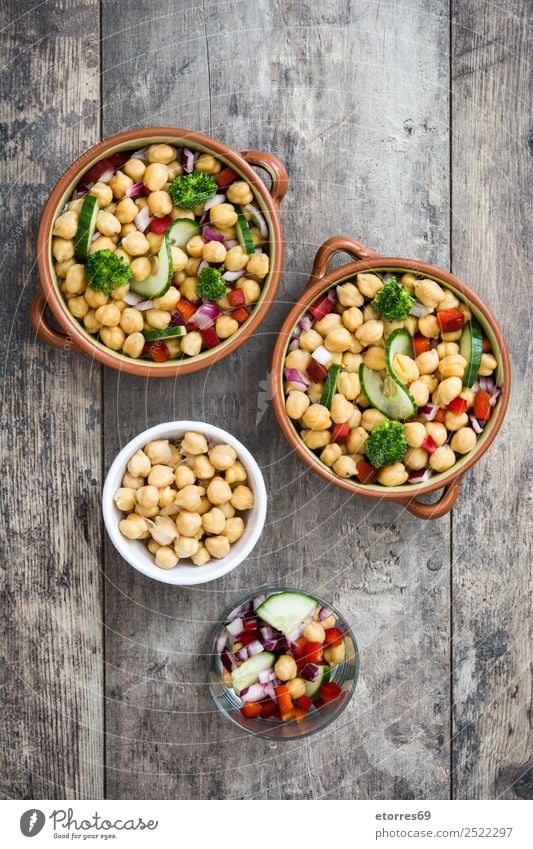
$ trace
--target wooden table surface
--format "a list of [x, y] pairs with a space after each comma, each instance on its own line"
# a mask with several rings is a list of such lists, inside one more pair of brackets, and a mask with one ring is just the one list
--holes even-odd
[[[531, 404], [526, 382], [531, 358], [528, 170], [532, 148], [527, 82], [528, 25], [526, 0], [310, 0], [206, 0], [199, 2], [120, 0], [6, 0], [1, 5], [3, 41], [2, 206], [2, 430], [5, 465], [2, 472], [3, 614], [1, 793], [6, 798], [532, 798], [533, 786], [529, 717], [531, 483], [529, 475]], [[122, 129], [169, 124], [213, 135], [236, 149], [270, 150], [285, 163], [292, 181], [282, 209], [287, 256], [278, 300], [253, 340], [206, 373], [152, 383], [103, 368], [81, 355], [49, 349], [35, 339], [28, 323], [28, 306], [37, 286], [35, 236], [42, 205], [60, 173], [88, 146]], [[413, 256], [449, 268], [465, 279], [494, 311], [510, 344], [514, 388], [507, 420], [493, 447], [466, 477], [454, 514], [426, 524], [397, 508], [360, 499], [326, 485], [292, 454], [275, 421], [265, 382], [276, 329], [308, 279], [315, 250], [327, 237], [344, 233], [390, 255]], [[103, 532], [99, 500], [104, 475], [120, 446], [149, 425], [179, 418], [202, 419], [229, 429], [252, 450], [264, 471], [269, 497], [267, 524], [259, 544], [245, 565], [216, 583], [183, 590], [149, 581], [118, 558]], [[354, 627], [361, 649], [361, 676], [354, 698], [338, 722], [313, 738], [284, 745], [240, 735], [219, 717], [209, 697], [204, 667], [207, 636], [225, 605], [263, 583], [290, 584], [317, 591], [340, 607]]]

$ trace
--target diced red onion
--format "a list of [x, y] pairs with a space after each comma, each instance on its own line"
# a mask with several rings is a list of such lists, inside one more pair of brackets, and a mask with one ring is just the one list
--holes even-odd
[[428, 469], [424, 469], [420, 470], [411, 471], [408, 478], [408, 483], [422, 483], [428, 480], [431, 475], [431, 471]]
[[247, 646], [243, 646], [242, 648], [238, 649], [235, 653], [235, 658], [239, 661], [246, 661], [248, 658]]
[[304, 384], [294, 381], [286, 382], [285, 387], [286, 392], [296, 391], [305, 392], [308, 387]]
[[205, 242], [215, 241], [224, 243], [224, 236], [218, 231], [209, 225], [203, 225], [202, 233], [202, 237]]
[[478, 391], [480, 388], [479, 382], [477, 379], [472, 386], [472, 390], [474, 393]]
[[259, 679], [260, 683], [266, 684], [270, 681], [272, 681], [277, 677], [274, 669], [267, 669], [259, 673]]
[[204, 205], [204, 211], [208, 211], [210, 209], [214, 206], [224, 203], [226, 199], [226, 194], [215, 194], [215, 195], [207, 199]]
[[154, 308], [154, 301], [150, 299], [146, 299], [139, 302], [136, 306], [136, 308], [142, 312], [147, 311]]
[[325, 366], [329, 364], [333, 358], [333, 354], [329, 351], [322, 345], [319, 345], [312, 353], [311, 355], [314, 360]]
[[233, 636], [236, 636], [242, 633], [244, 626], [242, 618], [238, 617], [229, 623], [226, 627], [227, 631]]
[[477, 419], [473, 414], [470, 414], [469, 417], [472, 428], [475, 432], [478, 436], [479, 435], [483, 432], [483, 428], [480, 423]]
[[419, 409], [419, 414], [424, 416], [427, 421], [429, 422], [434, 420], [439, 410], [439, 406], [434, 404], [427, 404]]
[[307, 331], [311, 329], [312, 325], [312, 319], [310, 316], [306, 315], [300, 319], [298, 323], [300, 327], [301, 331]]
[[284, 375], [286, 380], [300, 384], [307, 388], [310, 384], [310, 381], [299, 370], [295, 368], [284, 368]]
[[264, 593], [254, 597], [253, 602], [253, 610], [256, 611], [259, 606], [268, 598], [268, 594]]
[[235, 239], [227, 239], [229, 240], [224, 240], [223, 244], [228, 250], [234, 247], [238, 246], [239, 242]]
[[182, 152], [181, 161], [185, 173], [190, 174], [192, 173], [194, 166], [194, 154], [191, 150], [187, 148], [183, 148]]
[[200, 330], [204, 330], [213, 326], [217, 317], [221, 314], [221, 309], [215, 304], [206, 303], [201, 305], [191, 317], [190, 321]]
[[130, 157], [135, 158], [142, 160], [140, 161], [145, 161], [146, 159], [146, 153], [147, 147], [144, 147], [132, 153]]
[[144, 185], [141, 183], [135, 183], [125, 191], [125, 196], [127, 197], [134, 198], [140, 196], [144, 194]]
[[329, 608], [325, 606], [321, 606], [318, 613], [318, 621], [322, 621], [327, 618], [333, 614], [333, 611]]
[[306, 663], [302, 669], [300, 674], [302, 678], [311, 682], [315, 682], [317, 680], [320, 673], [320, 668], [317, 664], [311, 663]]
[[277, 704], [277, 698], [274, 687], [274, 683], [271, 681], [265, 685], [264, 690], [265, 694]]
[[333, 288], [328, 291], [327, 296], [328, 300], [329, 300], [333, 303], [337, 303], [337, 294], [336, 289]]
[[250, 658], [254, 656], [263, 652], [264, 650], [263, 644], [259, 640], [254, 640], [246, 646], [248, 657]]
[[99, 182], [105, 183], [106, 184], [110, 182], [113, 177], [115, 173], [116, 169], [110, 167], [110, 168], [106, 169], [103, 173], [99, 178]]
[[219, 655], [225, 649], [227, 641], [228, 635], [226, 631], [221, 634], [218, 638], [216, 642], [216, 650]]
[[150, 214], [149, 206], [144, 206], [146, 207], [142, 207], [135, 217], [133, 222], [138, 230], [144, 232], [147, 228], [153, 218]]
[[412, 306], [409, 314], [419, 318], [424, 317], [434, 312], [434, 310], [427, 307], [420, 303], [415, 301]]
[[145, 300], [143, 296], [130, 291], [123, 296], [123, 300], [130, 306], [135, 306]]
[[222, 275], [222, 279], [226, 282], [230, 283], [234, 282], [239, 279], [245, 275], [245, 269], [237, 271], [225, 271]]
[[262, 239], [267, 239], [269, 234], [268, 226], [265, 219], [263, 215], [252, 203], [245, 205], [244, 210], [245, 211], [250, 213], [254, 222], [257, 226], [260, 232]]
[[288, 348], [289, 351], [297, 350], [299, 347], [299, 342], [298, 338], [293, 338], [290, 342]]
[[263, 640], [271, 640], [279, 638], [279, 633], [272, 626], [264, 625], [260, 627], [260, 633]]
[[98, 237], [99, 239], [101, 235], [98, 231], [95, 231], [92, 236], [91, 238], [91, 242], [95, 241]]
[[90, 189], [84, 187], [80, 184], [81, 185], [78, 185], [74, 191], [74, 199], [78, 199], [86, 195]]
[[489, 402], [490, 406], [493, 407], [496, 405], [498, 397], [499, 397], [501, 393], [501, 389], [497, 387], [496, 387], [493, 392], [491, 398]]
[[204, 268], [208, 267], [209, 263], [204, 259], [202, 259], [198, 266], [196, 271], [196, 275], [199, 276], [201, 272]]
[[261, 254], [263, 253], [263, 249], [260, 247], [256, 247], [254, 251], [254, 254]]
[[256, 702], [260, 700], [264, 697], [265, 693], [265, 685], [259, 683], [255, 683], [242, 690], [239, 697], [240, 697], [242, 703], [252, 702]]
[[234, 656], [231, 652], [225, 649], [221, 652], [220, 659], [221, 657], [221, 662], [225, 669], [229, 672], [233, 671], [237, 666], [236, 660]]
[[237, 607], [232, 611], [228, 617], [228, 621], [232, 621], [236, 618], [241, 616], [245, 612], [250, 609], [251, 605], [247, 602]]

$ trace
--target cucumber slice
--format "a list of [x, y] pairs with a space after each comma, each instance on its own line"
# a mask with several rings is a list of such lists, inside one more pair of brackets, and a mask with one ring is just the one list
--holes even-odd
[[330, 367], [325, 381], [320, 403], [329, 409], [331, 406], [335, 392], [337, 381], [341, 368], [340, 364], [333, 363]]
[[397, 420], [406, 420], [415, 416], [418, 408], [407, 388], [400, 382], [396, 376], [388, 374], [384, 379], [381, 373], [361, 364], [359, 371], [360, 381], [362, 390], [371, 405], [390, 419]]
[[153, 260], [153, 271], [151, 275], [143, 281], [130, 280], [130, 287], [131, 291], [148, 299], [160, 297], [167, 291], [172, 280], [173, 271], [171, 250], [169, 241], [165, 238], [162, 242], [159, 253]]
[[317, 698], [319, 695], [320, 685], [327, 683], [330, 679], [331, 671], [331, 667], [325, 665], [320, 667], [320, 674], [315, 682], [306, 682], [306, 695], [311, 699]]
[[186, 335], [186, 328], [181, 325], [180, 326], [176, 326], [159, 329], [149, 330], [145, 330], [143, 334], [147, 342], [150, 342], [162, 339], [177, 338]]
[[233, 687], [237, 695], [245, 688], [258, 681], [259, 673], [273, 667], [275, 662], [275, 654], [268, 652], [263, 652], [248, 659], [231, 673]]
[[392, 378], [398, 378], [393, 369], [392, 364], [394, 357], [398, 354], [408, 356], [414, 360], [414, 350], [411, 336], [405, 329], [397, 329], [392, 332], [386, 341], [385, 350], [385, 361], [387, 371]]
[[187, 242], [193, 237], [201, 234], [201, 227], [195, 221], [188, 218], [182, 218], [174, 221], [168, 228], [165, 235], [166, 240], [169, 242], [170, 246], [177, 247], [183, 250], [186, 246]]
[[87, 194], [84, 198], [80, 212], [75, 237], [74, 246], [75, 258], [84, 263], [87, 259], [89, 249], [94, 233], [96, 226], [96, 220], [99, 210], [97, 199], [95, 196]]
[[460, 353], [467, 362], [463, 379], [463, 385], [467, 387], [472, 387], [476, 379], [480, 367], [481, 361], [483, 342], [483, 334], [480, 326], [476, 320], [474, 319], [468, 322], [463, 330], [459, 343]]
[[303, 622], [313, 614], [317, 606], [316, 600], [306, 595], [294, 592], [283, 592], [271, 596], [257, 608], [256, 614], [268, 624], [285, 634], [290, 634]]
[[238, 217], [235, 227], [238, 241], [243, 249], [247, 254], [254, 254], [255, 248], [248, 223], [239, 205], [235, 203], [234, 207]]

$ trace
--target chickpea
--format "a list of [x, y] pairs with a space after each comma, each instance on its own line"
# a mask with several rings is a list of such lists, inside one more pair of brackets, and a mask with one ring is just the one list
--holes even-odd
[[306, 428], [317, 431], [327, 429], [331, 427], [331, 422], [330, 411], [326, 406], [319, 404], [311, 404], [304, 413], [302, 417], [302, 421]]
[[115, 250], [115, 245], [111, 238], [106, 236], [100, 236], [92, 241], [87, 252], [92, 253], [103, 250]]
[[145, 320], [152, 328], [159, 329], [168, 327], [171, 317], [171, 313], [165, 310], [150, 309], [145, 312]]
[[156, 521], [148, 523], [152, 539], [160, 545], [170, 545], [177, 536], [177, 532], [175, 523], [170, 517], [157, 515], [154, 520]]
[[240, 517], [231, 517], [231, 516], [225, 519], [225, 526], [221, 533], [228, 538], [229, 542], [232, 544], [242, 537], [245, 527], [243, 519]]
[[211, 462], [215, 469], [223, 471], [227, 470], [237, 462], [237, 454], [235, 450], [232, 446], [225, 444], [219, 444], [209, 450], [208, 455]]
[[194, 485], [186, 485], [176, 494], [175, 502], [180, 509], [192, 512], [197, 512], [201, 504], [201, 498], [204, 493], [203, 487], [201, 487]]
[[227, 251], [223, 243], [213, 240], [203, 245], [202, 254], [203, 259], [210, 263], [214, 263], [216, 264], [223, 263], [226, 257]]
[[122, 286], [118, 287], [112, 291], [112, 298], [115, 302], [115, 304], [121, 312], [127, 308], [127, 303], [123, 299], [125, 295], [129, 292], [129, 284], [127, 283]]
[[160, 547], [159, 543], [158, 543], [152, 538], [150, 539], [149, 539], [147, 543], [147, 547], [150, 552], [151, 553], [155, 555], [158, 550]]
[[60, 262], [54, 262], [54, 268], [59, 279], [60, 278], [65, 278], [69, 268], [75, 264], [75, 260], [72, 256], [70, 259]]
[[382, 339], [384, 326], [382, 321], [374, 319], [369, 319], [362, 324], [355, 332], [356, 339], [364, 346], [374, 345]]
[[357, 274], [356, 278], [359, 291], [368, 298], [374, 298], [383, 286], [383, 281], [378, 275], [364, 272]]
[[145, 518], [151, 519], [159, 514], [159, 509], [158, 504], [150, 507], [145, 507], [137, 502], [135, 509], [135, 513]]
[[210, 154], [201, 154], [195, 163], [194, 167], [196, 171], [200, 171], [205, 173], [214, 174], [218, 173], [221, 169], [221, 164], [215, 157]]
[[220, 509], [216, 507], [212, 507], [210, 510], [203, 514], [201, 518], [202, 524], [205, 531], [207, 533], [218, 535], [224, 531], [226, 520], [224, 515]]
[[198, 551], [200, 547], [200, 544], [196, 538], [181, 536], [174, 541], [174, 550], [178, 558], [192, 558]]
[[339, 303], [343, 306], [348, 307], [359, 307], [363, 305], [364, 301], [363, 296], [355, 284], [348, 282], [337, 287], [336, 289]]
[[55, 237], [52, 241], [52, 256], [59, 262], [63, 262], [74, 257], [74, 244], [73, 240], [69, 240], [59, 237]]
[[483, 353], [481, 357], [481, 361], [478, 376], [487, 376], [491, 375], [498, 365], [497, 359], [491, 354]]
[[154, 191], [149, 194], [147, 200], [149, 209], [154, 216], [158, 218], [162, 218], [171, 212], [173, 205], [172, 200], [168, 192], [161, 190], [157, 191]]
[[438, 385], [438, 381], [437, 377], [427, 374], [423, 374], [425, 375], [421, 375], [420, 380], [422, 382], [426, 385], [430, 393], [434, 392]]
[[[207, 564], [211, 560], [211, 556], [208, 550], [204, 545], [200, 545], [196, 553], [191, 556], [191, 559], [195, 566], [202, 566]], [[229, 676], [228, 686], [231, 686], [231, 676]]]
[[402, 383], [409, 384], [415, 381], [419, 378], [419, 371], [415, 361], [408, 356], [400, 354], [396, 354], [393, 359], [392, 368]]
[[101, 329], [101, 325], [96, 319], [96, 314], [94, 310], [88, 310], [88, 311], [83, 318], [83, 322], [84, 326], [89, 333], [96, 333]]
[[444, 299], [445, 293], [439, 284], [432, 280], [428, 279], [420, 279], [415, 282], [414, 287], [414, 293], [417, 299], [425, 306], [430, 309], [434, 309]]
[[447, 411], [445, 416], [445, 420], [444, 424], [448, 431], [455, 432], [468, 425], [468, 416], [466, 412], [462, 413], [459, 415], [455, 415], [451, 412]]
[[266, 277], [269, 271], [270, 265], [269, 256], [265, 253], [254, 253], [249, 259], [246, 266], [247, 273], [255, 276], [262, 280]]
[[429, 400], [429, 389], [425, 383], [419, 379], [412, 382], [409, 387], [409, 391], [418, 407], [425, 406]]
[[120, 257], [121, 257], [129, 266], [131, 262], [131, 258], [128, 253], [121, 248], [120, 248], [115, 251], [116, 255]]
[[440, 334], [440, 327], [436, 317], [432, 314], [421, 317], [418, 321], [418, 329], [421, 334], [428, 338], [439, 338]]
[[78, 215], [73, 210], [69, 210], [57, 218], [54, 224], [53, 235], [58, 236], [64, 239], [73, 239], [76, 233], [78, 222]]
[[254, 495], [252, 491], [247, 485], [240, 484], [232, 491], [230, 499], [231, 503], [234, 508], [239, 511], [251, 510], [254, 505]]
[[[174, 504], [175, 499], [177, 494], [175, 490], [170, 486], [166, 486], [160, 491], [159, 502], [159, 507], [164, 508]], [[176, 510], [178, 509], [176, 506]]]
[[116, 171], [114, 175], [109, 182], [109, 186], [115, 198], [123, 198], [126, 192], [133, 184], [133, 180], [121, 171]]
[[312, 358], [309, 352], [302, 350], [299, 348], [289, 352], [285, 360], [285, 367], [290, 368], [295, 368], [303, 372], [306, 370]]
[[353, 413], [354, 409], [353, 404], [346, 399], [343, 394], [335, 394], [333, 398], [330, 410], [331, 421], [337, 424], [343, 423], [348, 421]]
[[437, 422], [428, 422], [426, 425], [426, 431], [429, 436], [433, 439], [437, 446], [442, 446], [446, 442], [447, 438], [447, 433], [446, 428], [443, 423]]
[[170, 486], [174, 481], [174, 474], [171, 468], [162, 464], [154, 464], [148, 476], [148, 484], [155, 487], [160, 488]]
[[439, 361], [438, 372], [443, 378], [456, 377], [462, 378], [467, 364], [466, 360], [459, 354], [454, 354], [445, 357]]
[[340, 645], [327, 648], [324, 651], [324, 658], [329, 665], [333, 666], [338, 665], [344, 661], [346, 651], [345, 647], [344, 642]]
[[419, 448], [425, 439], [427, 434], [425, 426], [420, 422], [408, 422], [404, 424], [404, 432], [408, 445], [413, 448]]
[[[145, 236], [149, 246], [149, 253], [154, 254], [158, 252], [162, 244], [164, 238], [164, 234], [157, 234], [150, 231], [145, 232]], [[129, 227], [132, 225], [124, 225]]]
[[214, 227], [219, 229], [222, 228], [230, 227], [236, 224], [238, 217], [234, 208], [231, 204], [223, 203], [214, 206], [210, 208], [209, 213], [210, 221]]
[[225, 477], [225, 481], [231, 485], [235, 483], [239, 483], [247, 480], [247, 474], [246, 470], [244, 466], [241, 462], [237, 460], [233, 465], [226, 470]]
[[144, 448], [144, 452], [150, 460], [152, 464], [162, 464], [166, 465], [170, 462], [172, 455], [168, 439], [157, 439], [149, 442]]
[[253, 195], [247, 182], [243, 181], [236, 181], [228, 187], [226, 194], [228, 199], [231, 203], [243, 206], [252, 202], [253, 200]]
[[361, 425], [362, 414], [358, 407], [355, 407], [353, 413], [348, 422], [351, 431]]
[[314, 450], [322, 448], [329, 444], [331, 441], [331, 430], [325, 430], [318, 431], [308, 430], [302, 430], [300, 435], [303, 441], [310, 449]]
[[147, 166], [143, 175], [142, 182], [148, 188], [150, 192], [159, 192], [165, 185], [168, 178], [168, 170], [162, 163], [154, 162]]
[[324, 345], [329, 351], [341, 353], [348, 350], [351, 346], [353, 341], [352, 335], [347, 328], [343, 326], [332, 329], [327, 335], [324, 341]]
[[156, 486], [152, 485], [146, 485], [136, 490], [136, 499], [138, 504], [143, 507], [150, 508], [158, 505], [159, 499], [159, 492]]
[[409, 293], [413, 294], [414, 290], [414, 286], [418, 278], [412, 273], [409, 272], [404, 274], [400, 278], [400, 282]]
[[418, 329], [418, 319], [414, 316], [408, 316], [403, 322], [405, 330], [412, 336], [414, 336]]
[[335, 328], [341, 326], [342, 322], [342, 317], [337, 313], [331, 312], [318, 321], [314, 322], [313, 329], [319, 333], [323, 337], [327, 336], [328, 333]]
[[387, 417], [377, 410], [369, 408], [363, 412], [361, 420], [361, 426], [367, 431], [371, 431], [374, 427], [387, 421]]
[[129, 512], [134, 509], [136, 501], [136, 490], [131, 488], [121, 487], [116, 492], [114, 496], [114, 502], [118, 509], [124, 512]]
[[100, 331], [100, 335], [101, 339], [106, 346], [112, 350], [117, 351], [121, 350], [126, 338], [124, 331], [119, 326], [109, 327], [103, 326]]
[[333, 464], [333, 471], [340, 477], [346, 478], [356, 475], [357, 471], [357, 465], [353, 457], [346, 455], [341, 455]]
[[343, 355], [342, 366], [348, 373], [353, 374], [358, 374], [360, 366], [363, 361], [362, 356], [358, 353], [345, 352]]
[[346, 399], [351, 401], [355, 399], [360, 392], [360, 382], [357, 374], [342, 371], [339, 375], [337, 383], [337, 389]]
[[209, 484], [207, 488], [207, 497], [211, 503], [217, 506], [223, 504], [231, 499], [233, 505], [238, 509], [232, 498], [232, 490], [228, 483], [220, 477], [214, 477]]
[[343, 325], [352, 333], [363, 324], [364, 320], [362, 311], [357, 307], [350, 307], [343, 312], [341, 318]]
[[196, 480], [196, 476], [192, 469], [185, 465], [178, 465], [175, 471], [175, 482], [178, 489], [182, 489], [188, 486], [194, 485]]
[[131, 256], [140, 256], [148, 253], [150, 246], [148, 240], [144, 234], [138, 231], [128, 234], [123, 240], [122, 244], [125, 251]]
[[460, 454], [465, 454], [470, 452], [476, 446], [477, 438], [475, 431], [469, 427], [462, 427], [454, 433], [450, 445], [452, 450]]
[[119, 529], [123, 536], [133, 540], [142, 538], [148, 532], [148, 527], [144, 518], [136, 514], [132, 513], [128, 516], [119, 522]]
[[65, 291], [69, 294], [79, 294], [85, 291], [87, 285], [86, 283], [84, 271], [84, 266], [80, 264], [73, 264], [68, 269], [66, 273], [65, 284]]
[[431, 374], [436, 370], [439, 364], [439, 356], [436, 349], [432, 349], [418, 355], [415, 360], [416, 365], [420, 375]]
[[146, 151], [146, 160], [150, 163], [160, 163], [167, 164], [176, 158], [176, 149], [173, 147], [165, 143], [157, 143], [149, 146]]
[[226, 269], [230, 271], [235, 271], [244, 269], [247, 265], [249, 260], [248, 256], [240, 245], [228, 249], [226, 257], [225, 264]]
[[462, 330], [460, 330], [450, 333], [441, 333], [441, 337], [444, 342], [456, 342], [461, 339], [462, 334]]
[[109, 212], [103, 210], [99, 210], [96, 221], [96, 228], [103, 236], [111, 236], [119, 234], [121, 230], [121, 223], [115, 216]]
[[322, 344], [322, 337], [315, 329], [311, 329], [302, 332], [299, 338], [300, 349], [306, 352], [310, 352], [311, 353]]
[[[120, 235], [123, 240], [127, 235], [138, 232], [136, 227], [134, 223], [130, 222], [121, 226]], [[146, 239], [151, 234], [147, 232]], [[121, 251], [123, 248], [121, 245]]]
[[132, 157], [124, 164], [123, 169], [126, 174], [135, 182], [141, 182], [146, 168], [145, 162], [135, 157]]
[[183, 353], [189, 356], [195, 356], [200, 353], [202, 345], [202, 338], [199, 332], [194, 331], [189, 333], [181, 339], [181, 346]]
[[456, 343], [452, 342], [441, 342], [436, 348], [439, 358], [443, 359], [447, 356], [459, 354], [459, 347]]
[[299, 677], [295, 677], [287, 681], [286, 686], [290, 696], [293, 701], [305, 695], [306, 691], [306, 684], [305, 680]]
[[261, 293], [261, 288], [257, 282], [248, 278], [241, 278], [239, 281], [239, 285], [245, 296], [245, 302], [247, 305], [252, 304], [257, 302]]
[[197, 478], [201, 480], [206, 480], [210, 479], [214, 476], [216, 471], [215, 468], [210, 461], [207, 455], [201, 454], [194, 457], [192, 466]]
[[296, 662], [292, 656], [288, 655], [281, 655], [276, 662], [274, 668], [277, 677], [282, 681], [288, 681], [297, 677], [297, 667]]
[[120, 309], [114, 304], [106, 304], [96, 310], [95, 316], [97, 321], [101, 324], [107, 327], [115, 327], [119, 324], [121, 317]]
[[447, 445], [442, 445], [435, 450], [429, 457], [429, 466], [435, 471], [440, 472], [445, 471], [452, 467], [456, 460], [455, 454], [451, 447]]
[[166, 464], [170, 466], [174, 469], [182, 460], [182, 456], [177, 446], [173, 443], [169, 443], [169, 447], [171, 455], [169, 459]]
[[205, 546], [212, 557], [219, 559], [226, 557], [230, 550], [230, 542], [227, 536], [221, 535], [213, 536], [205, 538]]
[[403, 321], [393, 321], [391, 322], [384, 320], [384, 332], [383, 337], [386, 341], [395, 329], [403, 329], [404, 323]]
[[462, 392], [460, 393], [460, 397], [467, 401], [468, 408], [470, 408], [474, 405], [475, 393], [472, 389], [468, 388], [463, 388]]
[[403, 463], [397, 461], [397, 463], [387, 466], [382, 467], [379, 471], [378, 478], [379, 483], [386, 487], [400, 486], [406, 483], [409, 475]]
[[177, 272], [181, 271], [185, 268], [188, 263], [188, 259], [187, 255], [181, 248], [171, 245], [171, 249], [172, 263], [173, 272]]
[[160, 546], [155, 553], [155, 562], [158, 567], [164, 569], [172, 569], [178, 564], [178, 558], [176, 555], [174, 550], [169, 546]]
[[403, 462], [407, 469], [414, 470], [419, 470], [424, 469], [427, 465], [428, 453], [420, 447], [410, 447], [406, 452], [403, 459]]
[[350, 454], [361, 453], [365, 443], [368, 438], [368, 433], [364, 428], [359, 426], [352, 430], [349, 435], [347, 442], [347, 449]]
[[[142, 332], [144, 325], [143, 312], [132, 307], [129, 307], [124, 310], [120, 316], [120, 325], [126, 334], [132, 334], [138, 332]], [[108, 307], [103, 307], [99, 309], [105, 309]]]
[[380, 371], [385, 369], [385, 350], [381, 347], [374, 346], [367, 349], [363, 355], [363, 363], [369, 368], [373, 370]]
[[217, 318], [215, 325], [215, 331], [220, 339], [226, 339], [233, 335], [239, 327], [239, 323], [234, 319], [229, 316], [222, 315]]
[[195, 537], [202, 528], [202, 517], [198, 512], [182, 511], [178, 515], [176, 521], [176, 526], [180, 535], [188, 537]]
[[135, 332], [128, 335], [124, 341], [122, 347], [123, 354], [135, 359], [140, 357], [144, 348], [145, 342], [144, 335], [140, 332]]
[[456, 397], [459, 395], [462, 389], [462, 380], [458, 377], [454, 376], [445, 379], [439, 384], [433, 395], [433, 402], [439, 406], [445, 407]]
[[141, 449], [138, 449], [130, 459], [127, 465], [127, 469], [131, 476], [144, 478], [148, 477], [151, 469], [151, 463], [149, 458], [145, 452]]
[[97, 182], [90, 191], [89, 194], [96, 197], [98, 202], [98, 206], [102, 209], [111, 204], [113, 199], [113, 193], [112, 189], [109, 185], [99, 182]]
[[451, 290], [445, 290], [443, 299], [438, 303], [439, 310], [457, 309], [460, 305], [460, 302]]
[[187, 431], [184, 435], [181, 446], [182, 451], [188, 454], [196, 455], [208, 452], [208, 446], [207, 439], [204, 434], [192, 431]]
[[122, 486], [128, 488], [137, 489], [141, 487], [144, 483], [143, 478], [132, 475], [129, 471], [126, 471], [123, 477], [122, 482]]

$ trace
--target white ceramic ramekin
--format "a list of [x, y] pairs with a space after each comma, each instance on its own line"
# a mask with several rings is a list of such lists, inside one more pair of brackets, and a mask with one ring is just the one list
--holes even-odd
[[[257, 463], [245, 446], [229, 433], [208, 423], [193, 421], [177, 421], [160, 424], [141, 433], [124, 446], [111, 465], [104, 484], [102, 499], [103, 516], [107, 532], [114, 546], [122, 557], [139, 572], [158, 581], [180, 586], [203, 584], [221, 577], [236, 568], [250, 553], [260, 537], [266, 517], [267, 497], [263, 476]], [[180, 561], [174, 569], [164, 570], [157, 566], [144, 541], [127, 539], [120, 533], [118, 525], [124, 514], [115, 506], [113, 498], [117, 489], [121, 487], [128, 460], [139, 449], [153, 439], [178, 439], [187, 431], [198, 431], [216, 443], [227, 443], [233, 447], [248, 473], [248, 484], [254, 493], [255, 506], [244, 514], [245, 529], [242, 537], [231, 546], [230, 554], [219, 560], [213, 559], [204, 566], [196, 566], [190, 561]]]

